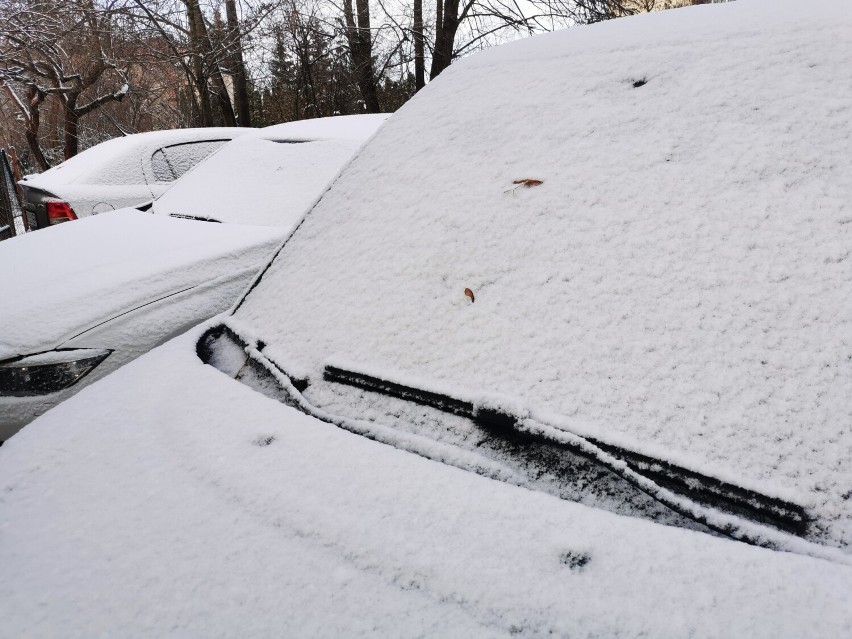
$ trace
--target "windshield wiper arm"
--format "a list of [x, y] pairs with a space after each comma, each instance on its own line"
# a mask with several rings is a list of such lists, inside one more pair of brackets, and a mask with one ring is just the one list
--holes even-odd
[[[408, 383], [383, 379], [380, 375], [356, 371], [348, 364], [325, 367], [325, 380], [432, 407], [447, 414], [457, 415], [482, 429], [497, 447], [515, 441], [515, 454], [526, 449], [516, 461], [532, 461], [531, 472], [539, 478], [543, 469], [539, 462], [552, 463], [550, 452], [565, 451], [565, 465], [556, 460], [550, 470], [556, 475], [578, 469], [570, 457], [583, 458], [672, 511], [718, 533], [752, 545], [822, 558], [833, 562], [851, 563], [842, 550], [810, 541], [809, 524], [813, 521], [803, 507], [790, 501], [767, 495], [607, 442], [573, 433], [559, 416], [542, 416], [521, 406], [509, 406], [503, 398], [458, 397], [442, 388], [417, 388], [430, 385], [419, 380]], [[395, 429], [374, 421], [342, 416], [313, 405], [306, 396], [312, 385], [309, 378], [294, 376], [264, 354], [261, 341], [242, 339], [230, 326], [222, 325], [209, 329], [196, 345], [200, 358], [250, 387], [316, 418], [362, 436], [431, 459], [503, 481], [530, 487], [521, 469], [445, 441]], [[585, 475], [581, 469], [576, 486], [592, 488], [599, 477]], [[245, 354], [243, 358], [228, 356], [221, 361], [218, 355], [224, 344]], [[644, 510], [640, 503], [629, 497], [629, 502]], [[573, 477], [564, 476], [572, 484]]]
[[[693, 501], [801, 536], [807, 534], [809, 518], [804, 508], [792, 502], [760, 493], [690, 469], [594, 438], [567, 432], [562, 428], [537, 420], [542, 427], [529, 427], [524, 417], [513, 414], [504, 408], [477, 404], [472, 401], [452, 396], [446, 393], [423, 389], [329, 364], [324, 371], [324, 380], [348, 385], [413, 402], [470, 419], [484, 429], [499, 435], [529, 442], [535, 441], [560, 446], [603, 463], [612, 471], [634, 484], [634, 474], [647, 480], [638, 487], [674, 510], [691, 517], [695, 513], [685, 512], [681, 504], [666, 498], [665, 492], [653, 489], [658, 487]], [[715, 529], [711, 522], [701, 521]], [[624, 472], [624, 465], [630, 472]]]
[[217, 223], [221, 223], [221, 221], [212, 217], [191, 215], [189, 214], [174, 213], [170, 213], [169, 216], [170, 217], [178, 219], [185, 219], [197, 221], [210, 222]]

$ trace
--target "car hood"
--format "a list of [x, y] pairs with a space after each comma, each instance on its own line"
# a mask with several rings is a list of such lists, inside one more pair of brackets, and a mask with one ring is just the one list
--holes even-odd
[[46, 229], [4, 242], [0, 249], [0, 272], [5, 273], [0, 288], [0, 299], [5, 300], [0, 310], [0, 359], [48, 350], [92, 327], [130, 310], [213, 279], [255, 266], [259, 267], [267, 253], [284, 237], [285, 229], [226, 225], [161, 217], [131, 209], [125, 209]]
[[852, 568], [790, 553], [774, 552], [707, 535], [614, 515], [475, 475], [351, 434], [262, 396], [200, 361], [194, 351], [204, 325], [154, 350], [42, 416], [0, 448], [0, 564], [0, 613], [8, 633], [78, 636], [269, 636], [283, 628], [296, 637], [321, 634], [437, 636], [667, 636], [846, 637], [852, 624]]

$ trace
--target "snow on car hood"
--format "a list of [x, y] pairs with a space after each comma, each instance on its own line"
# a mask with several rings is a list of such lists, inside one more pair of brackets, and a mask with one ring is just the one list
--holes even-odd
[[381, 115], [347, 116], [294, 122], [268, 127], [245, 135], [225, 145], [220, 151], [178, 180], [171, 189], [154, 202], [154, 213], [169, 215], [189, 215], [232, 223], [269, 225], [291, 228], [320, 196], [367, 138], [373, 134], [388, 116]]
[[264, 256], [283, 238], [283, 230], [266, 227], [233, 227], [219, 224], [163, 218], [130, 208], [76, 221], [15, 238], [0, 245], [0, 272], [4, 273], [0, 287], [0, 326], [0, 359], [51, 349], [93, 325], [149, 302], [220, 276], [261, 264]]
[[726, 480], [796, 497], [812, 512], [822, 541], [848, 549], [852, 540], [852, 281], [852, 47], [852, 8], [848, 3], [742, 0], [608, 22], [513, 43], [456, 63], [390, 119], [309, 215], [229, 322], [240, 334], [262, 338], [266, 354], [287, 370], [302, 370], [319, 379], [328, 360], [356, 362], [391, 379], [427, 379], [447, 388], [494, 393], [557, 416], [573, 430], [662, 457]]
[[121, 637], [429, 636], [688, 637], [845, 637], [852, 627], [852, 568], [812, 558], [773, 552], [706, 535], [622, 517], [480, 477], [348, 433], [260, 395], [199, 361], [194, 352], [202, 327], [148, 353], [39, 418], [0, 447], [0, 617], [8, 636]]

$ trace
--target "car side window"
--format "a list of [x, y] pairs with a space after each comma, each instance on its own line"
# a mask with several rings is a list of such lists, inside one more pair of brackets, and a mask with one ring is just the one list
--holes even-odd
[[152, 168], [155, 181], [160, 182], [170, 182], [176, 179], [167, 159], [164, 149], [161, 148], [154, 152], [152, 156]]
[[159, 182], [170, 182], [179, 178], [190, 169], [221, 147], [227, 140], [206, 141], [185, 143], [168, 146], [157, 150], [152, 156], [152, 167], [155, 180]]

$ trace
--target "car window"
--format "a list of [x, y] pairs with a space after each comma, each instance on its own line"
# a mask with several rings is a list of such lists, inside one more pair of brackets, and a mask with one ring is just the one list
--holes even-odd
[[160, 182], [170, 182], [175, 180], [176, 178], [174, 173], [170, 166], [166, 156], [165, 150], [161, 148], [156, 151], [152, 156], [152, 167], [155, 181]]
[[290, 227], [295, 224], [330, 184], [360, 145], [358, 140], [329, 140], [289, 142], [259, 138], [242, 138], [234, 141], [176, 182], [155, 204], [157, 214], [199, 217], [225, 222]]
[[177, 144], [161, 148], [154, 152], [151, 159], [154, 178], [159, 182], [170, 182], [179, 178], [190, 169], [221, 147], [227, 140], [213, 140], [206, 141]]

